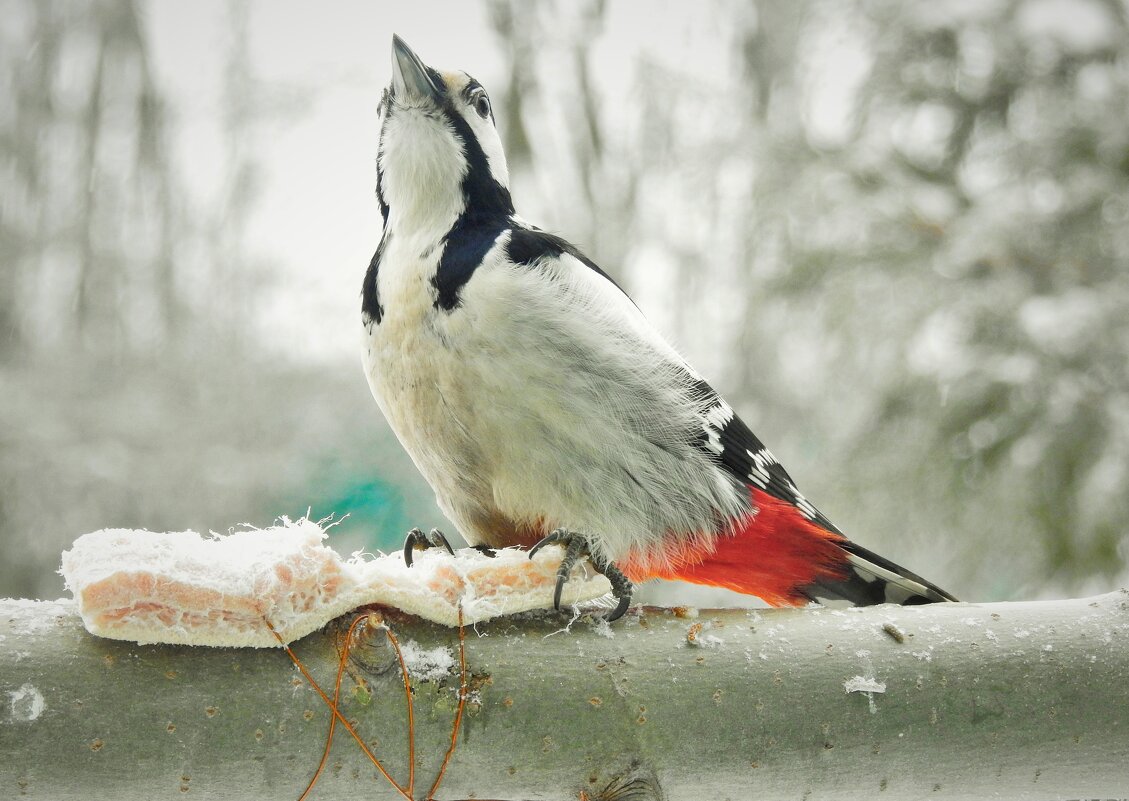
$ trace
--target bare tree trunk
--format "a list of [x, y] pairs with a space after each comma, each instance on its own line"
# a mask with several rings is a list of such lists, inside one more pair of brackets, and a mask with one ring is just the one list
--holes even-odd
[[[466, 632], [471, 699], [439, 798], [795, 799], [912, 798], [1116, 798], [1129, 794], [1129, 594], [1125, 591], [1069, 601], [826, 610], [712, 611], [694, 619], [651, 608], [610, 627], [581, 619], [564, 632], [567, 615], [540, 614], [496, 621]], [[318, 763], [329, 718], [327, 709], [280, 650], [140, 646], [88, 636], [69, 602], [2, 601], [0, 607], [0, 796], [38, 798], [297, 798]], [[382, 635], [362, 645], [343, 687], [342, 709], [401, 783], [407, 779], [407, 734], [403, 687], [387, 640]], [[450, 741], [459, 677], [438, 667], [439, 678], [415, 678], [416, 798], [424, 797]], [[340, 727], [328, 765], [314, 798], [398, 798]], [[390, 614], [388, 619], [417, 674], [426, 667], [421, 648], [457, 664], [457, 631]], [[300, 640], [295, 650], [330, 694], [337, 662], [335, 629]], [[608, 785], [632, 789], [609, 796]]]

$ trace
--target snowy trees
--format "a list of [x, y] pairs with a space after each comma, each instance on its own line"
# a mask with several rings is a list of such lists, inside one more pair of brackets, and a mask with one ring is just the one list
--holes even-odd
[[[850, 535], [913, 566], [930, 564], [930, 575], [962, 597], [1001, 598], [1093, 592], [1125, 581], [1129, 446], [1129, 171], [1126, 167], [1129, 38], [1123, 8], [1100, 0], [906, 4], [875, 0], [642, 7], [627, 3], [528, 4], [498, 0], [482, 5], [481, 52], [502, 59], [501, 76], [488, 82], [513, 164], [515, 195], [523, 214], [576, 240], [622, 284], [754, 425], [808, 494]], [[62, 4], [12, 1], [5, 17], [0, 62], [13, 102], [0, 115], [0, 152], [11, 180], [0, 182], [0, 366], [6, 427], [0, 446], [0, 535], [18, 542], [0, 568], [0, 594], [54, 594], [57, 554], [77, 533], [108, 525], [223, 529], [246, 520], [265, 526], [277, 514], [353, 514], [338, 531], [389, 548], [409, 524], [442, 524], [429, 496], [369, 403], [349, 340], [332, 363], [296, 363], [278, 355], [261, 311], [281, 296], [304, 294], [260, 261], [250, 233], [267, 175], [260, 145], [317, 112], [315, 100], [335, 83], [319, 74], [303, 87], [267, 86], [255, 71], [278, 29], [254, 24], [282, 12], [255, 3], [226, 6], [214, 58], [225, 87], [215, 103], [192, 108], [216, 124], [213, 170], [225, 177], [214, 203], [193, 206], [184, 178], [200, 169], [171, 146], [188, 122], [156, 74], [148, 6], [117, 3]], [[343, 319], [352, 314], [365, 253], [353, 264], [309, 263], [310, 284], [333, 284]], [[362, 82], [374, 106], [388, 67], [366, 51]], [[282, 230], [270, 225], [272, 239], [341, 237], [340, 230]], [[324, 204], [327, 198], [289, 185], [298, 203]], [[371, 153], [350, 168], [371, 184]], [[439, 39], [426, 47], [438, 63], [450, 63]], [[350, 205], [375, 204], [367, 191], [338, 200]], [[329, 139], [308, 154], [315, 162], [337, 142]], [[340, 319], [311, 322], [311, 336]]]

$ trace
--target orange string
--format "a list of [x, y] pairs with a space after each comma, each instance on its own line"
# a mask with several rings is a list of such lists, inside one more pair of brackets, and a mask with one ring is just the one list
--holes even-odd
[[[323, 772], [328, 760], [337, 721], [341, 722], [369, 759], [389, 783], [408, 801], [413, 801], [415, 774], [415, 752], [414, 707], [409, 674], [401, 647], [389, 627], [382, 626], [395, 652], [401, 671], [405, 692], [408, 722], [409, 779], [406, 788], [396, 782], [342, 714], [339, 708], [341, 686], [349, 654], [353, 645], [355, 631], [361, 623], [370, 624], [375, 615], [368, 614], [356, 617], [347, 631], [344, 646], [341, 650], [332, 701], [267, 618], [263, 614], [263, 620], [275, 638], [308, 682], [331, 710], [331, 720], [322, 756], [314, 775], [297, 801], [306, 801]], [[436, 778], [428, 792], [427, 799], [432, 801], [443, 779], [457, 745], [459, 732], [468, 697], [468, 686], [463, 611], [460, 603], [458, 614], [459, 636], [460, 682], [457, 707], [449, 745]]]
[[375, 756], [350, 723], [346, 720], [337, 707], [335, 702], [330, 699], [289, 646], [281, 637], [267, 618], [263, 616], [264, 621], [273, 635], [311, 686], [319, 695], [335, 717], [343, 725], [377, 769], [407, 801], [413, 801], [412, 797], [390, 775], [379, 760]]
[[451, 741], [436, 778], [427, 795], [428, 801], [432, 801], [440, 785], [457, 744], [458, 735], [467, 699], [468, 692], [465, 645], [465, 631], [463, 619], [463, 610], [460, 602], [458, 611], [459, 631], [460, 679], [459, 698], [451, 736]]
[[[346, 634], [344, 647], [340, 649], [338, 670], [336, 675], [333, 700], [334, 709], [339, 709], [340, 689], [355, 629], [359, 623], [366, 620], [366, 616], [358, 616], [351, 624]], [[323, 753], [316, 770], [307, 787], [299, 797], [298, 801], [306, 801], [324, 770], [331, 750], [337, 719], [336, 715], [331, 715], [329, 728]]]
[[406, 698], [408, 725], [408, 744], [409, 766], [408, 794], [412, 795], [414, 791], [415, 771], [415, 742], [413, 700], [408, 670], [399, 644], [391, 629], [385, 626], [385, 632], [394, 649], [399, 662], [402, 675]]

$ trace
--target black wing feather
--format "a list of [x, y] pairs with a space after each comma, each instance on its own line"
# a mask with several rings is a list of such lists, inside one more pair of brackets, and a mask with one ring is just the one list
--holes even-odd
[[703, 450], [715, 457], [724, 469], [743, 483], [755, 486], [772, 496], [796, 507], [805, 517], [826, 530], [840, 534], [839, 529], [801, 494], [785, 469], [752, 431], [709, 384], [699, 379], [694, 379], [695, 393], [703, 407], [703, 431], [696, 444]]

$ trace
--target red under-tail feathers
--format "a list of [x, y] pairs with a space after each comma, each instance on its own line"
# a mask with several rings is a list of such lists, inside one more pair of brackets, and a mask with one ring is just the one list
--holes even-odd
[[650, 578], [661, 578], [723, 587], [759, 597], [775, 606], [795, 606], [807, 604], [811, 598], [802, 589], [820, 582], [836, 582], [846, 579], [850, 570], [843, 544], [849, 542], [842, 535], [823, 528], [804, 517], [794, 505], [750, 487], [755, 511], [739, 522], [731, 533], [722, 533], [715, 538], [712, 548], [684, 554], [672, 564], [660, 565], [653, 560], [628, 559], [621, 565], [624, 572], [634, 583]]

